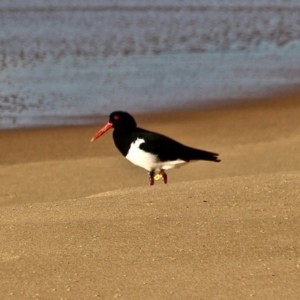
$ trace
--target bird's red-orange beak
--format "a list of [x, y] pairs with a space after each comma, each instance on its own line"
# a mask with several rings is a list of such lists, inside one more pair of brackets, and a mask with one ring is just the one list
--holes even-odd
[[113, 124], [109, 122], [102, 128], [92, 137], [91, 142], [92, 142], [97, 139], [101, 136], [107, 131], [113, 127]]

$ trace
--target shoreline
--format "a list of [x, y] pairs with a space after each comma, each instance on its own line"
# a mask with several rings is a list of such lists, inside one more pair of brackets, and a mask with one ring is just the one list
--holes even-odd
[[[300, 94], [299, 87], [294, 87], [285, 90], [287, 91], [281, 91], [277, 93], [273, 93], [266, 97], [247, 98], [236, 100], [233, 99], [229, 100], [213, 100], [200, 102], [196, 100], [192, 104], [168, 110], [164, 110], [163, 112], [155, 111], [148, 113], [136, 113], [134, 116], [143, 120], [150, 120], [163, 115], [184, 114], [206, 112], [220, 111], [225, 110], [254, 108], [261, 106], [261, 107], [273, 105], [282, 105], [284, 100], [284, 106], [289, 105], [296, 105], [300, 100]], [[3, 132], [25, 131], [32, 130], [66, 128], [66, 129], [97, 126], [96, 125], [107, 121], [108, 116], [96, 113], [88, 116], [81, 116], [77, 118], [82, 120], [91, 119], [92, 121], [76, 124], [68, 124], [70, 123], [55, 125], [56, 124], [46, 125], [26, 126], [14, 128], [0, 128], [0, 133]], [[74, 119], [75, 117], [69, 117], [69, 119]]]

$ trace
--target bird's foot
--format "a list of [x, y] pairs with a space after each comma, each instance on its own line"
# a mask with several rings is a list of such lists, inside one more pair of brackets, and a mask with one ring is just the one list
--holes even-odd
[[154, 185], [154, 176], [155, 172], [154, 171], [150, 171], [149, 174], [149, 184], [150, 186]]

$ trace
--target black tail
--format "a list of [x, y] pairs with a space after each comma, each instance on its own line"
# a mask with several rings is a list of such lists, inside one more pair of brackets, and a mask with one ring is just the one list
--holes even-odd
[[188, 160], [202, 160], [215, 162], [219, 162], [222, 161], [218, 158], [219, 154], [203, 150], [191, 148], [188, 150], [190, 150], [188, 154]]

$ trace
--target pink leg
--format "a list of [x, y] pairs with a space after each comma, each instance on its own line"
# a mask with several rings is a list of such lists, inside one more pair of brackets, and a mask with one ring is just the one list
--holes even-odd
[[154, 171], [150, 171], [149, 174], [149, 184], [150, 186], [154, 185], [154, 173], [155, 175]]
[[167, 183], [167, 174], [164, 172], [162, 176], [163, 176], [163, 181], [166, 185]]

